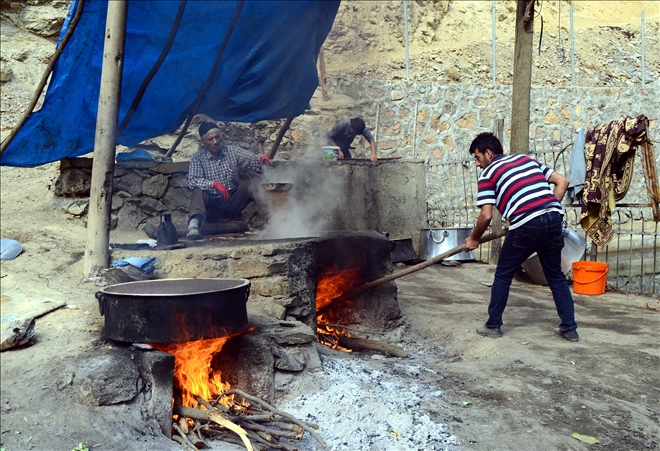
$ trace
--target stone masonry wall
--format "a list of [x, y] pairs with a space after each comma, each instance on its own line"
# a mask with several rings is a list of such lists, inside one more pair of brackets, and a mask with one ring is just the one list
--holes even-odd
[[[378, 141], [379, 156], [423, 159], [426, 166], [427, 199], [429, 218], [452, 216], [446, 210], [470, 209], [475, 203], [474, 195], [477, 172], [468, 153], [469, 144], [479, 132], [493, 131], [497, 118], [504, 119], [504, 151], [509, 151], [512, 86], [485, 87], [474, 85], [442, 84], [427, 82], [385, 81], [358, 79], [339, 79], [330, 81], [330, 104], [334, 98], [347, 97], [355, 101], [335, 115], [343, 117], [362, 116]], [[577, 128], [583, 126], [586, 131], [598, 124], [619, 119], [624, 114], [634, 116], [645, 114], [650, 120], [650, 135], [652, 139], [660, 135], [658, 116], [660, 109], [660, 93], [655, 90], [643, 90], [636, 88], [571, 88], [555, 89], [544, 87], [533, 87], [531, 92], [530, 123], [530, 152], [543, 152], [536, 157], [546, 164], [553, 165], [557, 154], [563, 147], [570, 146], [562, 155], [568, 163], [570, 157], [571, 145], [577, 135]], [[638, 156], [633, 184], [623, 202], [630, 203], [648, 203], [648, 198], [641, 160]], [[292, 123], [292, 136], [304, 136], [308, 146], [322, 139], [313, 121], [305, 120], [304, 115]], [[366, 149], [364, 140], [357, 140], [357, 154], [364, 154]], [[556, 165], [558, 170], [566, 175], [568, 170], [560, 159]], [[660, 166], [660, 153], [655, 146], [656, 167]], [[323, 101], [316, 99], [317, 111], [323, 109]], [[311, 112], [306, 114], [313, 120], [314, 102]], [[474, 212], [468, 212], [464, 216], [475, 218]]]

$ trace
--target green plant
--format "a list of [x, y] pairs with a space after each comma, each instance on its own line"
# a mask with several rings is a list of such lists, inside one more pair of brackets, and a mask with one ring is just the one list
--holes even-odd
[[88, 446], [83, 443], [79, 443], [76, 447], [71, 450], [72, 451], [89, 451], [89, 450]]

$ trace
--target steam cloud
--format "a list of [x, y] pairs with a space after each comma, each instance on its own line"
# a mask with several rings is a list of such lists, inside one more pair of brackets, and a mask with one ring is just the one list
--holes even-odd
[[269, 193], [260, 184], [254, 192], [255, 201], [267, 211], [267, 223], [257, 239], [272, 239], [301, 238], [321, 235], [325, 232], [339, 229], [339, 223], [337, 213], [339, 207], [345, 204], [345, 179], [340, 173], [333, 171], [330, 165], [322, 164], [321, 146], [308, 150], [308, 156], [294, 167], [272, 167], [263, 173], [259, 183], [292, 183], [293, 185], [288, 193], [288, 202], [282, 206], [277, 205], [274, 197], [278, 194]]

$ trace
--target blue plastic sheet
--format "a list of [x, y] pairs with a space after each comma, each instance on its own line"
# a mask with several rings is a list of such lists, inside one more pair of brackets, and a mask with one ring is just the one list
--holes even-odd
[[[309, 101], [318, 85], [316, 63], [319, 50], [331, 28], [340, 1], [301, 0], [297, 1], [245, 1], [215, 77], [197, 112], [222, 121], [250, 122], [295, 117], [309, 108]], [[93, 151], [101, 73], [107, 1], [85, 1], [81, 19], [55, 67], [42, 108], [31, 116], [0, 158], [0, 165], [17, 166], [36, 166], [68, 157], [76, 157]], [[117, 139], [118, 144], [132, 147], [147, 139], [173, 132], [183, 123], [212, 69], [215, 59], [236, 11], [238, 1], [188, 1], [178, 33], [168, 56], [152, 81], [127, 128]], [[179, 7], [179, 1], [129, 1], [119, 119], [121, 124], [142, 83], [164, 48]], [[74, 0], [61, 34], [65, 32], [78, 5], [78, 0]]]
[[121, 267], [130, 265], [146, 273], [151, 272], [154, 268], [156, 258], [154, 257], [140, 258], [142, 257], [130, 257], [115, 261], [112, 263], [112, 267]]

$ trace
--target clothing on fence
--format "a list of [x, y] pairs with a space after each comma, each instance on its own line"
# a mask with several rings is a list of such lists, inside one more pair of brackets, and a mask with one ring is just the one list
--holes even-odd
[[624, 115], [619, 120], [597, 125], [586, 136], [585, 154], [586, 164], [586, 173], [582, 198], [581, 225], [590, 239], [602, 249], [611, 241], [613, 234], [611, 212], [617, 202], [624, 198], [629, 188], [633, 172], [635, 151], [638, 145], [647, 141], [648, 118], [642, 114], [634, 118]]

